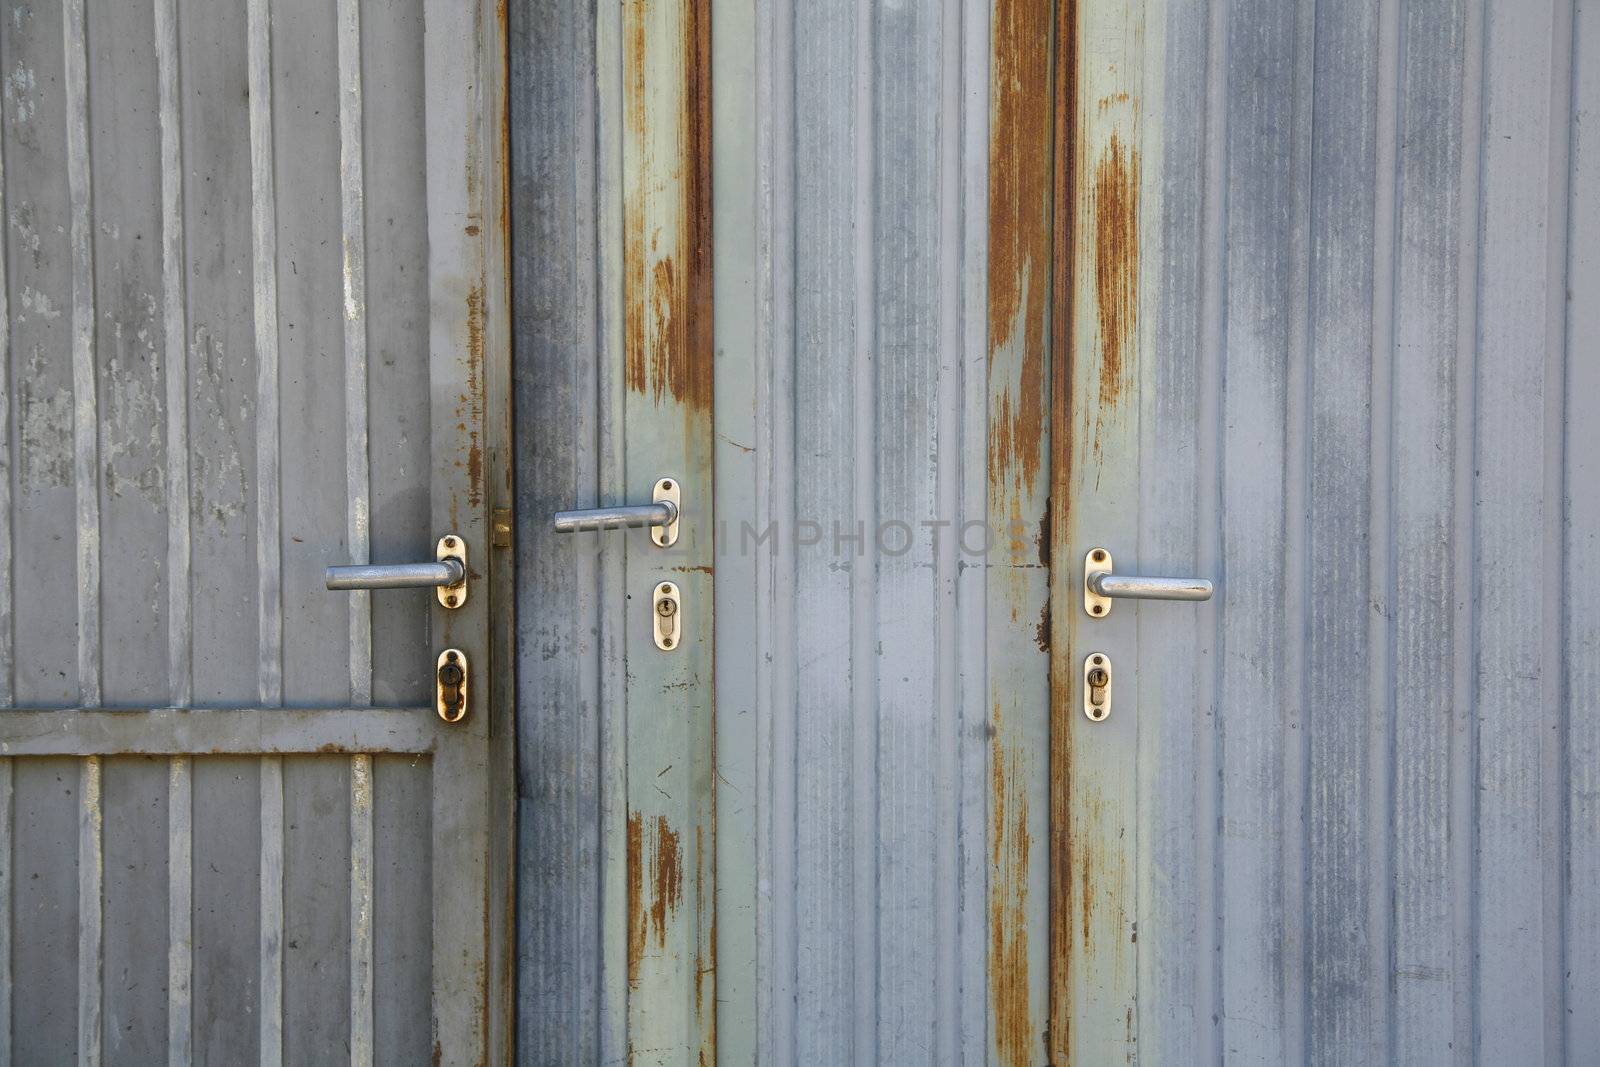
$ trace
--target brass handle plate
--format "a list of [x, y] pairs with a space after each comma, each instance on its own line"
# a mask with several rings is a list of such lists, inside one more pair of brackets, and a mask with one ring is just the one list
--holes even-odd
[[440, 604], [447, 609], [457, 609], [465, 604], [468, 593], [468, 580], [470, 573], [468, 565], [466, 544], [464, 539], [453, 533], [441, 537], [436, 546], [436, 559], [441, 562], [453, 560], [460, 565], [461, 577], [456, 583], [436, 586], [436, 595]]
[[1086, 656], [1083, 662], [1083, 679], [1084, 685], [1083, 710], [1086, 717], [1093, 722], [1103, 722], [1108, 718], [1111, 705], [1112, 677], [1109, 655], [1096, 652]]
[[674, 582], [664, 581], [655, 585], [652, 610], [654, 640], [657, 648], [663, 651], [671, 651], [679, 647], [681, 640], [681, 612], [682, 608], [679, 588]]

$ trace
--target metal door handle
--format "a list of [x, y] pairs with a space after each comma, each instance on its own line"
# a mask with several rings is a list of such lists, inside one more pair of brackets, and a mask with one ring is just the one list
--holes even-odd
[[556, 512], [553, 518], [554, 530], [567, 533], [623, 528], [649, 527], [655, 544], [661, 547], [671, 547], [677, 538], [681, 504], [680, 487], [674, 479], [662, 478], [655, 483], [651, 504], [617, 506]]
[[330, 566], [325, 569], [325, 588], [338, 591], [435, 587], [440, 604], [448, 608], [459, 608], [466, 602], [468, 573], [465, 542], [457, 535], [447, 534], [436, 544], [436, 560], [432, 562], [393, 564], [369, 564]]
[[1119, 576], [1114, 573], [1111, 554], [1106, 550], [1097, 547], [1085, 554], [1083, 592], [1085, 612], [1094, 617], [1104, 617], [1110, 613], [1112, 599], [1145, 599], [1183, 601], [1207, 601], [1213, 594], [1213, 585], [1209, 580], [1193, 577]]

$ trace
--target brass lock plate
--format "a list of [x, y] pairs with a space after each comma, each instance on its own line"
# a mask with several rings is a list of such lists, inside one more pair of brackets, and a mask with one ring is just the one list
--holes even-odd
[[456, 609], [462, 607], [467, 600], [470, 569], [468, 564], [465, 540], [458, 535], [451, 533], [440, 538], [436, 546], [436, 559], [441, 562], [455, 559], [461, 566], [461, 578], [459, 582], [436, 587], [436, 595], [440, 604], [447, 609]]
[[654, 640], [657, 648], [664, 651], [671, 651], [679, 647], [681, 640], [681, 612], [682, 608], [679, 589], [675, 583], [663, 580], [655, 586], [653, 600], [653, 624]]
[[1108, 719], [1111, 704], [1112, 682], [1111, 662], [1107, 654], [1096, 652], [1086, 656], [1083, 662], [1083, 710], [1088, 720], [1098, 723]]
[[470, 684], [470, 672], [466, 655], [460, 649], [448, 648], [440, 653], [436, 663], [436, 712], [442, 721], [451, 724], [460, 723], [466, 716], [469, 704]]
[[674, 509], [672, 522], [650, 528], [650, 536], [657, 547], [673, 547], [678, 537], [681, 514], [681, 487], [677, 480], [670, 478], [661, 478], [655, 484], [652, 495], [652, 503], [670, 502]]

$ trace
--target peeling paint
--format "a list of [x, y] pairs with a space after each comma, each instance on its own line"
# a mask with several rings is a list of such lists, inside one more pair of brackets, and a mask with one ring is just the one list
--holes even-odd
[[70, 389], [41, 387], [36, 383], [49, 380], [50, 362], [43, 344], [34, 344], [30, 350], [27, 375], [13, 383], [18, 402], [20, 443], [19, 456], [21, 488], [32, 491], [70, 486], [73, 480], [73, 399]]
[[224, 432], [212, 447], [193, 450], [191, 457], [191, 510], [197, 521], [212, 521], [219, 525], [227, 525], [246, 514], [249, 498], [237, 435], [237, 426], [248, 422], [253, 413], [253, 403], [244, 400], [235, 420], [226, 410], [228, 385], [236, 375], [248, 375], [248, 368], [230, 367], [223, 340], [202, 323], [192, 329], [188, 363], [195, 389], [191, 418], [206, 425], [221, 428]]
[[102, 316], [102, 331], [109, 329], [112, 355], [106, 362], [102, 380], [104, 420], [101, 429], [102, 471], [106, 493], [114, 497], [135, 491], [157, 509], [165, 506], [164, 433], [165, 382], [158, 344], [159, 310], [153, 293], [124, 291], [120, 308]]
[[19, 249], [25, 251], [30, 258], [32, 267], [37, 270], [43, 266], [42, 239], [37, 224], [35, 210], [31, 202], [19, 199], [7, 214], [7, 218], [13, 237], [8, 243], [12, 250]]

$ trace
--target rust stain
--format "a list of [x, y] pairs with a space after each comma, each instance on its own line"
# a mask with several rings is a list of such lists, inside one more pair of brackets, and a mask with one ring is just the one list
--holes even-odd
[[[1071, 494], [1073, 483], [1073, 433], [1071, 384], [1075, 377], [1075, 350], [1073, 345], [1074, 243], [1077, 222], [1074, 192], [1077, 176], [1079, 15], [1076, 0], [1062, 0], [1056, 10], [1052, 200], [1053, 210], [1051, 349], [1054, 356], [1050, 386], [1051, 443], [1050, 497], [1047, 515], [1052, 597], [1067, 597], [1070, 581]], [[1054, 613], [1050, 682], [1052, 708], [1049, 761], [1050, 828], [1049, 997], [1046, 1052], [1052, 1062], [1070, 1063], [1072, 1014], [1070, 988], [1072, 952], [1070, 881], [1065, 874], [1074, 843], [1069, 824], [1072, 809], [1071, 664], [1073, 610]], [[1058, 560], [1064, 563], [1059, 572], [1052, 564]]]
[[686, 405], [692, 414], [710, 411], [713, 375], [711, 244], [710, 57], [710, 14], [707, 0], [693, 0], [685, 5], [684, 73], [674, 158], [656, 158], [649, 148], [648, 134], [667, 119], [652, 111], [647, 75], [647, 8], [641, 4], [626, 4], [625, 119], [627, 134], [637, 153], [624, 207], [624, 362], [626, 387], [660, 401], [668, 397]]
[[483, 386], [483, 372], [485, 353], [485, 328], [486, 316], [484, 287], [481, 282], [469, 290], [467, 298], [467, 328], [468, 332], [467, 365], [467, 403], [469, 418], [467, 468], [469, 480], [469, 506], [475, 510], [480, 505], [483, 493], [483, 460], [481, 446], [481, 430], [485, 406]]
[[1020, 374], [1013, 393], [1008, 381], [992, 408], [989, 471], [991, 486], [1033, 487], [1039, 474], [1046, 421], [1046, 319], [1050, 286], [1050, 203], [1052, 110], [1049, 88], [1051, 74], [1050, 33], [1052, 6], [1049, 0], [997, 0], [993, 26], [992, 132], [989, 167], [989, 351], [991, 355], [1013, 342], [1020, 324]]
[[[1014, 767], [1017, 757], [1009, 746], [998, 739], [993, 747], [991, 794], [992, 798], [989, 972], [990, 991], [996, 1048], [1001, 1062], [1012, 1067], [1032, 1062], [1034, 1031], [1029, 993], [1029, 966], [1026, 910], [1031, 839], [1027, 829], [1028, 807], [1022, 776]], [[1001, 710], [997, 703], [993, 711], [996, 728], [1000, 726]]]
[[628, 956], [628, 977], [630, 986], [637, 986], [639, 967], [652, 939], [658, 948], [664, 948], [668, 921], [681, 904], [683, 887], [683, 867], [678, 833], [672, 829], [663, 815], [648, 823], [641, 813], [635, 812], [629, 815], [627, 831], [627, 907], [629, 918]]
[[1047, 601], [1042, 607], [1039, 621], [1036, 626], [1036, 643], [1040, 651], [1048, 655], [1051, 647], [1051, 628], [1052, 624], [1050, 603]]
[[637, 987], [639, 966], [642, 959], [647, 928], [641, 917], [643, 913], [642, 906], [643, 828], [642, 816], [636, 812], [629, 815], [627, 826], [626, 856], [627, 882], [627, 911], [629, 918], [629, 933], [627, 959], [628, 981], [630, 987]]
[[1114, 132], [1094, 171], [1093, 190], [1095, 234], [1094, 261], [1095, 297], [1100, 338], [1099, 401], [1100, 406], [1115, 405], [1131, 381], [1131, 354], [1134, 349], [1137, 313], [1139, 156], [1136, 151], [1125, 147]]

